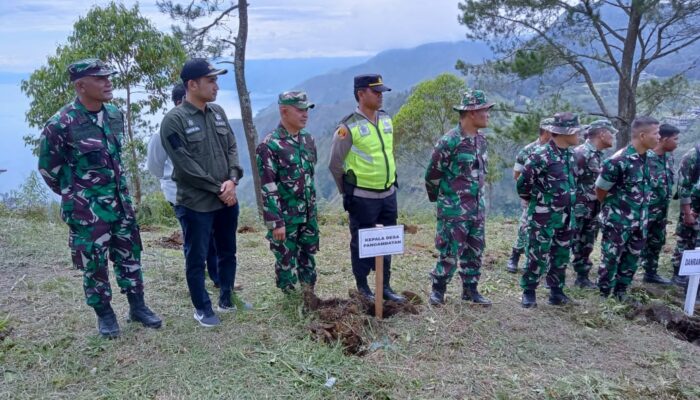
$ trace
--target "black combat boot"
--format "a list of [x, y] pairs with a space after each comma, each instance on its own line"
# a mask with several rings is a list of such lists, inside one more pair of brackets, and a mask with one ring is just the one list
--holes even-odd
[[129, 321], [141, 322], [144, 326], [156, 329], [160, 328], [162, 324], [162, 320], [146, 306], [144, 299], [144, 292], [140, 293], [127, 293], [127, 298], [130, 306], [129, 317]]
[[434, 283], [432, 285], [432, 291], [429, 298], [429, 303], [436, 306], [445, 304], [446, 283], [444, 282]]
[[477, 283], [470, 283], [472, 284], [463, 285], [463, 289], [462, 300], [469, 301], [473, 302], [473, 303], [486, 306], [490, 306], [492, 303], [490, 300], [483, 296], [479, 293], [477, 287]]
[[360, 294], [369, 301], [373, 302], [375, 301], [375, 297], [373, 293], [369, 287], [366, 276], [362, 277], [355, 276], [357, 289]]
[[600, 291], [600, 296], [602, 300], [609, 298], [611, 292], [610, 288], [601, 288]]
[[571, 300], [564, 293], [562, 288], [557, 287], [553, 287], [550, 291], [550, 295], [548, 301], [549, 305], [565, 305], [571, 303]]
[[598, 288], [597, 287], [589, 278], [587, 273], [585, 274], [578, 274], [578, 275], [574, 283], [574, 285], [582, 289], [594, 290]]
[[520, 255], [521, 257], [521, 251], [517, 249], [513, 248], [512, 252], [507, 264], [506, 271], [510, 273], [517, 273], [518, 266]]
[[405, 297], [401, 295], [394, 292], [391, 287], [390, 283], [391, 277], [391, 273], [390, 269], [385, 266], [383, 273], [383, 299], [391, 301], [398, 303], [404, 303], [407, 301]]
[[108, 303], [105, 305], [103, 305], [99, 308], [95, 308], [95, 313], [97, 314], [98, 330], [99, 334], [103, 337], [110, 339], [117, 338], [120, 334], [120, 328], [117, 319], [116, 315], [111, 307], [112, 306]]
[[523, 293], [521, 303], [522, 307], [525, 308], [533, 308], [537, 307], [536, 297], [536, 293], [534, 289], [527, 289], [523, 291]]
[[663, 285], [670, 285], [672, 284], [671, 280], [665, 278], [661, 276], [656, 272], [652, 272], [654, 273], [645, 273], [643, 278], [643, 282], [648, 283]]

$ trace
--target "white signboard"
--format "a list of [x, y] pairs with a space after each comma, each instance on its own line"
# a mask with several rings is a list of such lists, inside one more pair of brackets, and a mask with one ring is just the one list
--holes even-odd
[[700, 284], [700, 248], [696, 248], [695, 250], [688, 250], [683, 252], [683, 253], [679, 275], [685, 276], [689, 276], [689, 279], [684, 307], [684, 311], [688, 316], [693, 316], [698, 287]]
[[688, 250], [683, 252], [683, 254], [679, 272], [679, 275], [684, 276], [700, 274], [700, 250], [696, 249], [694, 250]]
[[404, 225], [391, 226], [363, 229], [358, 230], [359, 238], [359, 258], [367, 258], [386, 255], [399, 254], [403, 254], [404, 250]]

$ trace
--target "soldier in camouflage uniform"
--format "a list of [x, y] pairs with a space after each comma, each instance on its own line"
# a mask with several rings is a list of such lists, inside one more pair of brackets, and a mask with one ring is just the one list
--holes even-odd
[[[546, 118], [541, 120], [539, 130], [539, 135], [538, 139], [522, 148], [516, 156], [516, 160], [513, 169], [513, 176], [516, 181], [520, 175], [526, 161], [530, 154], [540, 146], [549, 142], [551, 138], [551, 132], [547, 131], [545, 127], [552, 124], [553, 118]], [[518, 264], [521, 254], [524, 252], [527, 241], [527, 214], [528, 202], [521, 200], [521, 216], [519, 222], [517, 239], [512, 249], [511, 257], [509, 258], [506, 270], [510, 273], [516, 273], [518, 268]]]
[[573, 209], [575, 201], [575, 185], [573, 159], [571, 147], [578, 143], [578, 117], [571, 113], [556, 113], [553, 124], [546, 129], [552, 132], [552, 140], [547, 144], [538, 148], [530, 155], [516, 184], [518, 195], [524, 200], [528, 201], [528, 242], [526, 246], [527, 262], [520, 284], [523, 290], [522, 303], [523, 308], [536, 307], [536, 290], [541, 276], [546, 273], [547, 285], [550, 289], [549, 303], [553, 305], [562, 305], [571, 302], [564, 292], [566, 267], [569, 261], [570, 248], [574, 225]]
[[572, 248], [572, 266], [577, 275], [574, 285], [586, 289], [596, 289], [596, 285], [589, 279], [589, 273], [592, 267], [592, 263], [589, 258], [594, 246], [595, 241], [600, 228], [599, 219], [600, 206], [595, 193], [595, 182], [600, 172], [601, 168], [603, 150], [612, 147], [614, 143], [614, 135], [618, 132], [608, 120], [598, 120], [591, 123], [586, 132], [586, 142], [574, 149], [574, 171], [577, 187], [574, 211], [576, 225]]
[[311, 134], [304, 129], [308, 116], [308, 110], [315, 106], [309, 101], [305, 92], [293, 91], [280, 94], [278, 101], [281, 118], [279, 126], [265, 137], [256, 150], [257, 167], [260, 175], [264, 209], [263, 218], [269, 230], [267, 237], [276, 260], [275, 269], [277, 287], [288, 293], [292, 291], [298, 280], [313, 290], [316, 280], [315, 260], [314, 256], [319, 246], [319, 231], [317, 222], [316, 197], [314, 182], [314, 172], [317, 156], [315, 143]]
[[674, 160], [671, 153], [677, 148], [680, 131], [674, 126], [667, 124], [663, 124], [659, 126], [660, 141], [653, 150], [648, 152], [648, 161], [651, 178], [651, 194], [649, 208], [648, 235], [646, 241], [646, 245], [642, 251], [640, 260], [645, 272], [643, 282], [665, 285], [670, 285], [671, 281], [658, 274], [658, 262], [661, 251], [666, 241], [666, 230], [668, 210], [671, 199], [674, 182]]
[[108, 274], [108, 258], [112, 261], [118, 285], [127, 296], [130, 307], [129, 318], [152, 328], [160, 328], [162, 321], [144, 303], [143, 282], [140, 259], [142, 244], [120, 157], [124, 130], [123, 115], [117, 108], [107, 102], [112, 99], [112, 85], [109, 78], [115, 72], [99, 59], [84, 59], [68, 66], [68, 73], [77, 93], [77, 98], [65, 106], [49, 119], [40, 137], [38, 169], [51, 190], [61, 196], [62, 217], [69, 227], [69, 244], [74, 265], [83, 272], [83, 284], [87, 304], [95, 309], [98, 319], [98, 331], [102, 336], [111, 338], [120, 335], [120, 330], [116, 316], [110, 304], [112, 295]]
[[484, 93], [479, 90], [471, 90], [464, 93], [461, 104], [453, 108], [461, 114], [458, 126], [446, 133], [436, 144], [425, 175], [426, 188], [430, 202], [437, 202], [437, 217], [436, 248], [439, 253], [439, 258], [431, 274], [432, 282], [431, 304], [436, 305], [443, 304], [446, 287], [459, 266], [463, 287], [462, 299], [484, 305], [490, 305], [491, 301], [484, 297], [478, 292], [477, 287], [481, 272], [481, 260], [485, 242], [484, 231], [485, 208], [484, 193], [484, 185], [488, 162], [486, 137], [479, 129], [488, 127], [489, 110], [494, 103], [487, 103]]
[[681, 160], [680, 164], [678, 181], [677, 196], [680, 201], [680, 214], [676, 229], [677, 242], [672, 259], [672, 263], [674, 271], [673, 283], [679, 286], [686, 286], [688, 282], [688, 277], [678, 275], [682, 258], [683, 251], [687, 250], [691, 250], [699, 246], [698, 235], [700, 228], [697, 217], [700, 212], [700, 144], [696, 144], [695, 147], [686, 153]]
[[625, 300], [627, 287], [631, 284], [639, 258], [647, 236], [648, 210], [651, 193], [651, 179], [649, 170], [647, 152], [659, 143], [659, 122], [651, 117], [639, 117], [634, 120], [631, 126], [631, 144], [621, 149], [603, 163], [601, 173], [596, 181], [596, 194], [601, 206], [602, 238], [601, 263], [598, 273], [598, 286], [603, 297], [608, 297], [612, 292], [618, 300]]

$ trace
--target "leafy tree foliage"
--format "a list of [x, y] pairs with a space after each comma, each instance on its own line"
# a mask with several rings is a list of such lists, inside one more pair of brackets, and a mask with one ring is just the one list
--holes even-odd
[[[467, 0], [459, 3], [460, 22], [468, 28], [467, 37], [488, 41], [494, 50], [503, 56], [501, 67], [524, 78], [538, 75], [564, 67], [585, 82], [602, 115], [613, 120], [620, 129], [618, 136], [618, 147], [629, 143], [629, 125], [637, 114], [637, 92], [643, 73], [651, 64], [700, 40], [700, 2], [693, 0], [618, 0], [614, 1], [582, 0], [573, 1], [559, 0]], [[595, 83], [595, 74], [612, 73], [618, 80], [617, 110], [613, 111]]]
[[[75, 96], [72, 85], [69, 81], [66, 71], [69, 64], [82, 58], [93, 57], [104, 60], [117, 70], [118, 74], [112, 79], [115, 90], [114, 103], [124, 111], [126, 124], [126, 139], [124, 157], [135, 200], [139, 204], [141, 199], [141, 184], [140, 167], [145, 156], [145, 135], [152, 133], [154, 129], [144, 117], [148, 114], [155, 114], [167, 104], [171, 88], [185, 59], [184, 48], [174, 37], [162, 33], [146, 18], [141, 15], [137, 4], [130, 8], [113, 2], [103, 7], [96, 6], [75, 23], [67, 44], [58, 46], [55, 55], [49, 57], [46, 65], [33, 72], [28, 79], [21, 83], [21, 89], [30, 99], [30, 108], [25, 115], [30, 126], [40, 128], [57, 111]], [[24, 142], [35, 148], [39, 138], [35, 135], [27, 135]]]

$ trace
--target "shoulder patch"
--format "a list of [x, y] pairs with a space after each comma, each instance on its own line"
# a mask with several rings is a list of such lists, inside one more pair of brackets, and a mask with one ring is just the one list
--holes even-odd
[[335, 133], [335, 135], [339, 137], [340, 139], [344, 139], [346, 138], [348, 134], [348, 130], [347, 129], [344, 125], [340, 125], [337, 129]]

